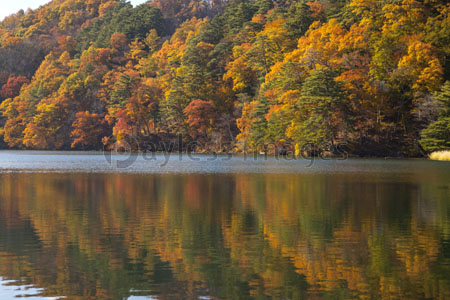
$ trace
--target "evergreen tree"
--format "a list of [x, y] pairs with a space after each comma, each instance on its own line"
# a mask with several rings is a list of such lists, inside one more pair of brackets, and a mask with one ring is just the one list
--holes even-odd
[[440, 115], [437, 121], [431, 124], [421, 132], [421, 138], [420, 142], [422, 146], [426, 151], [430, 152], [442, 150], [450, 150], [450, 83], [448, 80], [442, 87], [440, 92], [436, 93], [434, 97], [441, 105], [441, 110]]
[[346, 103], [341, 82], [335, 81], [336, 73], [329, 68], [321, 68], [313, 71], [305, 80], [302, 86], [301, 95], [296, 105], [297, 110], [296, 115], [288, 134], [297, 144], [316, 143], [316, 144], [333, 143], [338, 137], [338, 133], [345, 127], [344, 115]]

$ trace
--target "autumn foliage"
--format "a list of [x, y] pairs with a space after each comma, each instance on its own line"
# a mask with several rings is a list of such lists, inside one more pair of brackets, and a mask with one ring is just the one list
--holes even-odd
[[212, 101], [194, 100], [186, 107], [185, 112], [187, 117], [187, 121], [193, 136], [201, 135], [205, 136], [208, 132], [214, 125], [214, 109]]
[[106, 123], [105, 119], [98, 114], [88, 112], [90, 111], [86, 111], [84, 112], [79, 112], [76, 114], [76, 118], [73, 124], [72, 123], [73, 129], [71, 136], [74, 138], [71, 146], [72, 148], [81, 147], [100, 147], [102, 139], [106, 133], [105, 127]]
[[443, 83], [450, 80], [450, 4], [437, 0], [425, 2], [412, 0], [394, 1], [286, 1], [254, 0], [250, 1], [154, 0], [136, 7], [118, 0], [53, 1], [37, 10], [21, 11], [4, 19], [0, 26], [0, 64], [1, 136], [8, 147], [36, 149], [101, 149], [100, 139], [110, 146], [128, 135], [140, 146], [151, 140], [170, 140], [179, 135], [186, 141], [201, 141], [206, 150], [264, 150], [270, 145], [293, 150], [305, 143], [317, 143], [332, 149], [335, 144], [343, 142], [350, 153], [362, 155], [423, 155], [430, 149], [444, 151], [448, 142], [441, 131], [449, 126], [441, 99], [447, 91]]
[[21, 87], [25, 84], [29, 83], [29, 80], [24, 76], [18, 76], [16, 77], [9, 77], [7, 82], [3, 85], [0, 93], [0, 97], [7, 99], [8, 98], [13, 98], [19, 95]]

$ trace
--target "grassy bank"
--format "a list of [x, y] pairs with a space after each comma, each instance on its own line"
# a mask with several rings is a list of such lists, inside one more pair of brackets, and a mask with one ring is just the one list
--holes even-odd
[[450, 161], [450, 151], [438, 151], [431, 153], [429, 157], [431, 158], [429, 159], [435, 160], [446, 161]]

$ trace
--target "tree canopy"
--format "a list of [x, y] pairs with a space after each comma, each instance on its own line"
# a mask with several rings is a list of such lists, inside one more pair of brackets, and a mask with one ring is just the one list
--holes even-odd
[[421, 155], [420, 148], [431, 151], [449, 148], [448, 129], [448, 106], [450, 71], [450, 4], [446, 1], [434, 0], [425, 2], [413, 0], [389, 1], [361, 0], [323, 1], [227, 0], [153, 0], [135, 7], [123, 0], [55, 0], [35, 10], [21, 11], [4, 19], [0, 24], [0, 136], [5, 147], [33, 149], [101, 149], [131, 138], [141, 150], [148, 141], [170, 141], [180, 134], [185, 142], [197, 141], [198, 149], [208, 151], [259, 150], [271, 148], [294, 149], [311, 142], [327, 148], [345, 142], [348, 152], [359, 155]]

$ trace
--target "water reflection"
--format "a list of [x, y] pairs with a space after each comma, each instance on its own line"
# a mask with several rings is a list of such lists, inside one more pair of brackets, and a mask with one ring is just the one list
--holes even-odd
[[402, 177], [371, 174], [343, 174], [339, 176], [322, 174], [235, 174], [231, 175], [169, 174], [0, 174], [0, 277], [38, 289], [40, 298], [66, 296], [70, 299], [140, 299], [149, 295], [151, 299], [194, 298], [217, 299], [277, 298], [282, 299], [322, 298], [343, 299], [395, 299], [450, 298], [450, 175], [445, 169], [423, 175], [419, 171]]

